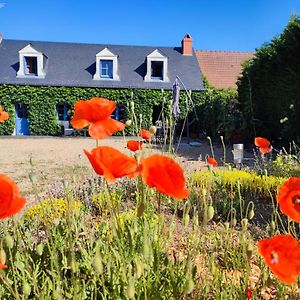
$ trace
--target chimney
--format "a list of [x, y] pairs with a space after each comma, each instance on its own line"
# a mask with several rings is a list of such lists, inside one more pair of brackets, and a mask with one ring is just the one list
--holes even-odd
[[187, 33], [184, 37], [182, 41], [181, 40], [182, 52], [183, 55], [188, 55], [186, 56], [191, 55], [189, 56], [193, 55], [192, 43], [192, 39], [190, 35], [190, 34]]

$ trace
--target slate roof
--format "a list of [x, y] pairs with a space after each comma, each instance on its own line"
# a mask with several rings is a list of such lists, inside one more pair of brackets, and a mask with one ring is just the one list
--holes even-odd
[[203, 74], [207, 79], [210, 84], [217, 88], [236, 88], [236, 83], [237, 79], [240, 74], [242, 69], [241, 64], [254, 56], [254, 52], [248, 52], [210, 51], [206, 51], [200, 50], [196, 52], [199, 65], [201, 70]]
[[[203, 86], [202, 77], [195, 53], [191, 56], [183, 56], [179, 47], [124, 46], [118, 45], [93, 44], [29, 41], [4, 39], [0, 45], [0, 84], [11, 84], [49, 86], [99, 87], [110, 88], [171, 89], [176, 76], [179, 76], [188, 89], [193, 90], [203, 90]], [[37, 51], [41, 52], [48, 57], [46, 68], [46, 76], [44, 79], [36, 78], [17, 78], [16, 74], [19, 68], [19, 51], [30, 43]], [[171, 81], [167, 83], [161, 82], [145, 82], [144, 77], [146, 73], [146, 56], [155, 50], [157, 49], [164, 53], [168, 58], [168, 76]], [[106, 47], [118, 57], [118, 73], [120, 77], [120, 81], [106, 80], [93, 80], [96, 68], [96, 54]]]

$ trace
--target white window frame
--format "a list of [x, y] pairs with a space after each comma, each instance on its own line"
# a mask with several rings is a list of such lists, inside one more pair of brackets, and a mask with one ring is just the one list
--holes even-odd
[[[94, 80], [120, 80], [118, 73], [118, 55], [116, 55], [109, 50], [108, 48], [105, 48], [96, 54], [96, 72], [93, 77]], [[112, 74], [112, 78], [108, 77], [102, 77], [101, 74], [101, 70], [100, 63], [101, 65], [101, 60], [112, 60], [113, 64], [112, 69], [113, 67]]]
[[[19, 51], [19, 69], [17, 73], [17, 77], [20, 78], [45, 78], [46, 74], [45, 75], [44, 64], [44, 56], [42, 52], [40, 52], [33, 48], [31, 44], [28, 44], [28, 45]], [[25, 57], [33, 57], [37, 59], [37, 73], [35, 74], [26, 74]]]
[[[147, 71], [147, 72], [144, 78], [144, 81], [151, 82], [169, 82], [168, 73], [168, 57], [163, 54], [160, 50], [156, 49], [146, 57]], [[152, 78], [151, 75], [151, 63], [156, 61], [157, 62], [163, 62], [162, 79], [156, 78]]]

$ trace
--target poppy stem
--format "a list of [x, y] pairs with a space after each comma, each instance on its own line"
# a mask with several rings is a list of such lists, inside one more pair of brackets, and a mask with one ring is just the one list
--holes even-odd
[[96, 139], [96, 147], [100, 146], [99, 145], [99, 141], [100, 140]]
[[161, 195], [158, 191], [156, 194], [158, 207], [158, 214], [162, 213], [161, 212]]

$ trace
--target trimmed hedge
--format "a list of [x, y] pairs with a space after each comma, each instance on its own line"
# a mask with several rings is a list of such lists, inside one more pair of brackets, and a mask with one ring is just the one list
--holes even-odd
[[243, 76], [239, 79], [238, 86], [239, 101], [242, 105], [242, 109], [246, 122], [247, 120], [249, 134], [263, 136], [273, 140], [281, 140], [285, 141], [296, 140], [300, 141], [300, 124], [299, 120], [300, 110], [300, 75], [300, 15], [292, 17], [282, 34], [277, 37], [257, 50], [255, 57], [244, 65]]

